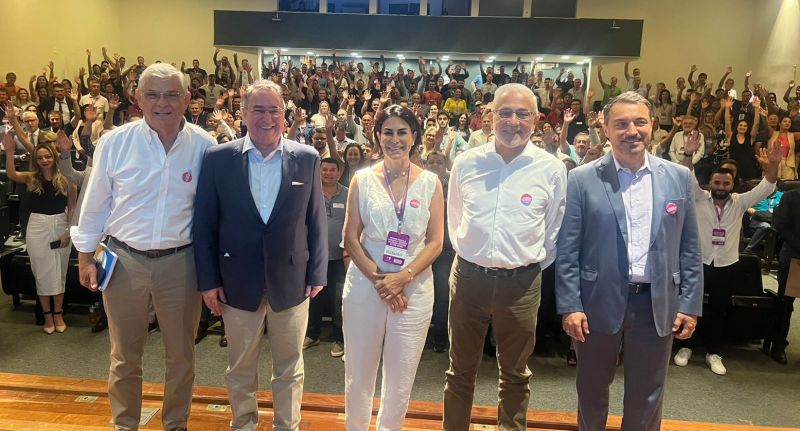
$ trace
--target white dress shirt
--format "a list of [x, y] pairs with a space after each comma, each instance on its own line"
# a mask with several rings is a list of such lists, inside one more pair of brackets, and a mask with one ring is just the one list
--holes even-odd
[[98, 143], [93, 160], [94, 167], [88, 183], [84, 205], [81, 210], [79, 226], [71, 237], [79, 252], [94, 252], [103, 235], [111, 235], [138, 250], [153, 250], [184, 246], [192, 241], [191, 233], [194, 199], [203, 156], [206, 149], [215, 143], [214, 139], [204, 130], [194, 125], [185, 123], [170, 151], [166, 153], [157, 133], [148, 126], [145, 120], [138, 120], [115, 129], [101, 138]]
[[[102, 95], [93, 96], [90, 94], [86, 94], [79, 99], [79, 104], [82, 108], [86, 104], [95, 106], [97, 114], [99, 119], [103, 119], [105, 115], [109, 112], [110, 108], [107, 98]], [[66, 119], [63, 124], [67, 124]]]
[[555, 258], [555, 243], [564, 213], [566, 198], [566, 169], [564, 164], [543, 150], [528, 143], [521, 154], [507, 164], [495, 150], [495, 142], [491, 141], [486, 144], [467, 150], [456, 159], [450, 177], [448, 196], [448, 226], [451, 241], [456, 252], [464, 259], [481, 266], [511, 269], [539, 262], [544, 270]]
[[629, 276], [632, 283], [649, 283], [651, 274], [648, 262], [648, 256], [650, 245], [653, 207], [652, 174], [648, 158], [646, 157], [643, 165], [635, 174], [629, 168], [623, 168], [612, 154], [620, 184], [620, 191], [625, 209], [626, 223], [628, 235], [627, 250], [629, 266]]
[[[775, 189], [775, 184], [763, 179], [756, 187], [743, 194], [733, 193], [720, 211], [714, 202], [709, 191], [701, 189], [694, 175], [691, 176], [694, 190], [693, 195], [695, 201], [703, 264], [718, 267], [730, 266], [739, 260], [739, 242], [743, 216], [747, 209], [769, 196]], [[725, 229], [724, 245], [714, 245], [712, 235], [715, 229]]]
[[247, 154], [248, 160], [248, 171], [250, 190], [252, 196], [262, 220], [266, 224], [274, 207], [281, 182], [282, 172], [282, 153], [284, 149], [283, 138], [281, 140], [277, 148], [270, 153], [265, 158], [261, 153], [254, 145], [248, 134], [244, 142], [242, 151]]
[[54, 99], [53, 103], [53, 107], [52, 112], [60, 112], [62, 116], [62, 124], [69, 124], [72, 119], [72, 115], [69, 109], [68, 101], [66, 99], [59, 101], [58, 99]]

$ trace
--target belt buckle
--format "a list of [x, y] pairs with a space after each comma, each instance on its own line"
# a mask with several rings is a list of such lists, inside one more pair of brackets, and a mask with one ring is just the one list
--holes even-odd
[[642, 292], [642, 284], [640, 283], [630, 283], [628, 284], [630, 293], [637, 294], [641, 292]]
[[145, 253], [146, 257], [153, 259], [153, 258], [157, 258], [161, 256], [161, 250], [146, 250]]

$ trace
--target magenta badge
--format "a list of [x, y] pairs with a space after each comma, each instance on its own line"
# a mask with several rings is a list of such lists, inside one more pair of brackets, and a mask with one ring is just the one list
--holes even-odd
[[529, 194], [526, 193], [521, 196], [520, 201], [523, 205], [528, 206], [531, 204], [533, 197]]
[[673, 202], [668, 202], [666, 205], [665, 210], [669, 215], [673, 215], [677, 214], [678, 210], [678, 205]]
[[183, 173], [182, 178], [183, 181], [187, 183], [191, 182], [193, 177], [191, 171], [191, 170], [188, 171]]
[[409, 203], [412, 208], [418, 208], [420, 205], [420, 201], [416, 199], [412, 199]]

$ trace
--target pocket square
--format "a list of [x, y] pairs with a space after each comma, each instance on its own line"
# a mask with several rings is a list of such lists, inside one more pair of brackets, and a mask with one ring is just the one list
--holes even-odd
[[296, 181], [292, 181], [292, 186], [300, 186], [305, 185], [305, 183]]

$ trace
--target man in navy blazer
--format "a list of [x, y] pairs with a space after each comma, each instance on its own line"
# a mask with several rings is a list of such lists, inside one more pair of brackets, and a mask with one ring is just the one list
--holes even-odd
[[604, 128], [613, 150], [601, 159], [573, 170], [569, 173], [566, 210], [557, 243], [556, 292], [558, 313], [562, 314], [564, 330], [577, 342], [578, 369], [577, 378], [579, 428], [583, 431], [605, 430], [608, 411], [609, 387], [614, 377], [616, 359], [621, 347], [625, 358], [624, 407], [622, 427], [624, 431], [660, 429], [664, 386], [673, 338], [686, 339], [692, 335], [702, 309], [703, 293], [702, 264], [689, 169], [648, 155], [652, 132], [652, 107], [649, 101], [633, 92], [626, 92], [611, 101], [604, 109]]
[[206, 152], [198, 182], [193, 231], [199, 288], [206, 304], [215, 314], [221, 314], [225, 322], [229, 356], [226, 379], [233, 416], [231, 430], [255, 430], [258, 422], [258, 408], [255, 394], [258, 387], [257, 364], [266, 316], [273, 367], [271, 383], [274, 403], [274, 430], [296, 430], [299, 426], [304, 373], [303, 368], [302, 345], [307, 324], [309, 297], [314, 297], [326, 283], [328, 257], [326, 215], [319, 177], [320, 162], [317, 152], [311, 147], [283, 138], [285, 105], [278, 85], [268, 81], [259, 81], [248, 87], [243, 99], [243, 120], [249, 132], [245, 138], [211, 148]]

